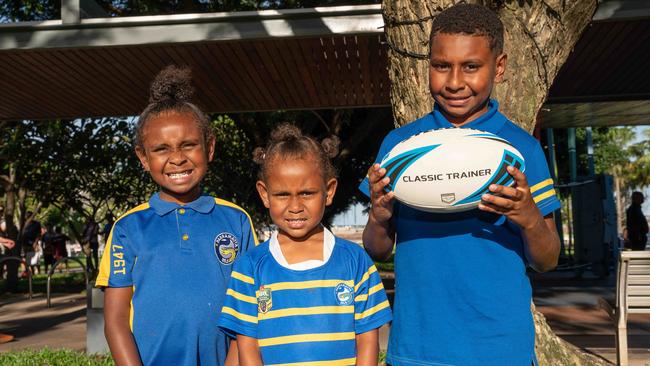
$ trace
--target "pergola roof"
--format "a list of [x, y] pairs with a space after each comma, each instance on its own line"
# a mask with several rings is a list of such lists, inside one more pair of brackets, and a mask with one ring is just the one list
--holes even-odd
[[[200, 104], [210, 112], [259, 111], [283, 109], [307, 109], [381, 106], [390, 105], [386, 50], [383, 40], [383, 22], [379, 5], [367, 5], [291, 10], [113, 18], [82, 19], [77, 22], [50, 21], [0, 24], [0, 119], [33, 119], [136, 115], [145, 107], [149, 82], [161, 68], [169, 64], [186, 64], [192, 67]], [[650, 124], [650, 70], [643, 65], [650, 57], [650, 7], [634, 1], [638, 7], [630, 9], [620, 5], [629, 2], [610, 2], [601, 7], [560, 73], [550, 92], [549, 104], [540, 117], [544, 126], [562, 127], [591, 124]], [[634, 101], [634, 108], [625, 107], [626, 118], [600, 118], [599, 111], [613, 112], [607, 101]]]

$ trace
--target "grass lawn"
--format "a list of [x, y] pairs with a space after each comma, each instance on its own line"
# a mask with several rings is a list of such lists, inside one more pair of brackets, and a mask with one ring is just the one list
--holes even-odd
[[83, 353], [65, 349], [59, 349], [55, 350], [46, 348], [41, 350], [32, 350], [12, 351], [0, 353], [0, 365], [7, 366], [110, 366], [115, 365], [111, 357], [107, 355], [87, 355]]

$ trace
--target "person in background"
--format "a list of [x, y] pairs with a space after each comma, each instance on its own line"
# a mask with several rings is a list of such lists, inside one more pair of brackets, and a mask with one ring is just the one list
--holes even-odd
[[647, 220], [642, 210], [642, 205], [644, 201], [644, 197], [643, 193], [639, 191], [632, 192], [631, 200], [631, 204], [626, 211], [626, 225], [627, 239], [625, 247], [634, 250], [645, 250], [647, 242], [647, 238], [649, 229]]

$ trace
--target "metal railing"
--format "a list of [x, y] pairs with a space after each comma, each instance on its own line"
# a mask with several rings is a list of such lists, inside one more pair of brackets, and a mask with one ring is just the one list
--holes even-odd
[[76, 262], [81, 265], [84, 274], [86, 287], [88, 286], [89, 280], [88, 271], [85, 263], [82, 262], [79, 258], [69, 257], [64, 257], [57, 260], [48, 272], [47, 278], [46, 297], [47, 303], [47, 307], [50, 308], [51, 306], [51, 278], [55, 270], [59, 264], [63, 263], [67, 263], [68, 261], [72, 261]]
[[23, 258], [16, 256], [6, 256], [8, 257], [4, 257], [0, 258], [0, 265], [1, 267], [4, 262], [11, 261], [16, 261], [20, 263], [24, 264], [26, 271], [28, 275], [28, 279], [29, 299], [31, 300], [33, 296], [32, 281], [32, 274], [30, 266], [29, 266]]

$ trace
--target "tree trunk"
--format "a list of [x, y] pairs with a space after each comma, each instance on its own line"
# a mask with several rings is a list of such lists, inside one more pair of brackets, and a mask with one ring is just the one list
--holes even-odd
[[[590, 22], [597, 6], [597, 0], [570, 1], [558, 0], [534, 1], [517, 1], [487, 0], [483, 1], [468, 1], [488, 6], [497, 12], [504, 23], [505, 35], [505, 51], [508, 55], [508, 65], [504, 81], [494, 89], [493, 97], [500, 102], [500, 111], [530, 133], [535, 126], [536, 116], [544, 101], [555, 77], [585, 28]], [[404, 125], [430, 112], [434, 103], [428, 91], [428, 63], [430, 20], [442, 10], [460, 1], [456, 0], [383, 0], [383, 7], [389, 63], [389, 76], [391, 80], [391, 101], [396, 126]], [[534, 312], [536, 335], [536, 352], [540, 365], [606, 365], [606, 362], [583, 352], [553, 334], [542, 315], [535, 311], [534, 304], [530, 310]]]

